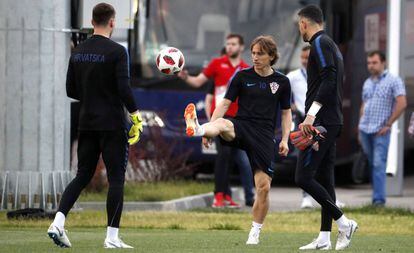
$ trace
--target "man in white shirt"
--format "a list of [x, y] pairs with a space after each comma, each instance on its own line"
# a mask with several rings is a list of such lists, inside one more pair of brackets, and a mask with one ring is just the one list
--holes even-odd
[[[292, 106], [292, 112], [295, 116], [294, 120], [296, 126], [303, 122], [305, 115], [305, 103], [307, 88], [307, 76], [306, 69], [308, 61], [311, 46], [307, 45], [302, 48], [300, 56], [301, 63], [301, 67], [288, 73], [287, 76], [290, 81], [293, 101]], [[302, 209], [309, 208], [313, 208], [312, 197], [303, 190], [303, 195], [301, 207]]]
[[291, 88], [293, 96], [293, 103], [292, 108], [293, 112], [297, 113], [300, 118], [297, 122], [302, 122], [305, 115], [305, 103], [307, 88], [307, 76], [306, 69], [309, 55], [311, 46], [307, 45], [302, 48], [300, 57], [301, 61], [301, 67], [288, 73], [287, 76], [289, 79], [291, 84]]

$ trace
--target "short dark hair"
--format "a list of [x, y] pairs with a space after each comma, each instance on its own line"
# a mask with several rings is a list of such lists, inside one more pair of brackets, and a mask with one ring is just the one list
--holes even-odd
[[93, 9], [92, 18], [94, 22], [94, 24], [99, 26], [103, 26], [107, 25], [110, 19], [115, 17], [115, 10], [113, 6], [109, 4], [105, 3], [98, 3]]
[[252, 42], [250, 46], [250, 49], [251, 51], [256, 44], [260, 45], [261, 49], [271, 56], [274, 56], [274, 58], [270, 63], [271, 66], [275, 64], [277, 61], [279, 57], [277, 49], [277, 45], [275, 41], [272, 36], [267, 35], [263, 36], [263, 35], [255, 38]]
[[227, 35], [226, 40], [233, 38], [237, 38], [239, 40], [239, 44], [242, 45], [244, 45], [244, 39], [242, 35], [234, 33], [229, 34]]
[[314, 23], [321, 24], [323, 23], [323, 14], [321, 8], [316, 5], [315, 5], [311, 4], [313, 5], [308, 5], [303, 8], [299, 11], [298, 16], [306, 18], [314, 22]]
[[302, 51], [307, 51], [311, 49], [311, 45], [307, 45], [303, 47], [302, 46]]
[[381, 62], [385, 62], [386, 60], [386, 56], [384, 52], [380, 50], [375, 50], [370, 52], [366, 55], [369, 57], [372, 57], [376, 55], [378, 55], [381, 61]]

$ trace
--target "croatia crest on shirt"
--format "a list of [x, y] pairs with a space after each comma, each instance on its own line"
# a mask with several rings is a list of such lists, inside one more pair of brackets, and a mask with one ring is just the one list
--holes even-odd
[[275, 94], [277, 91], [279, 87], [279, 84], [275, 82], [271, 82], [270, 85], [271, 90], [272, 94]]

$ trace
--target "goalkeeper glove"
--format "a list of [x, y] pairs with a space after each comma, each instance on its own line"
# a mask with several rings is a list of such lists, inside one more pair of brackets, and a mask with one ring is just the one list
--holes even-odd
[[128, 141], [129, 145], [133, 145], [137, 143], [139, 141], [140, 137], [140, 135], [143, 131], [143, 126], [141, 114], [138, 112], [137, 112], [133, 114], [130, 114], [130, 118], [133, 124], [130, 129], [129, 132], [129, 137]]
[[300, 131], [291, 132], [290, 135], [290, 139], [292, 144], [297, 148], [302, 151], [306, 150], [308, 147], [314, 145], [314, 144], [324, 140], [325, 137], [322, 135], [327, 132], [325, 128], [321, 126], [316, 127], [310, 126], [311, 133], [312, 134], [308, 136], [303, 133], [303, 132], [299, 130]]

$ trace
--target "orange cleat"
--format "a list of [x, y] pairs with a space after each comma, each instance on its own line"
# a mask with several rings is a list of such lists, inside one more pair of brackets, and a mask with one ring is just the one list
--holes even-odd
[[197, 125], [197, 119], [196, 108], [194, 104], [193, 103], [189, 103], [185, 109], [184, 116], [186, 124], [186, 132], [187, 136], [192, 137], [196, 134], [195, 133]]

